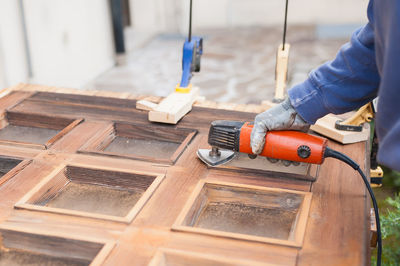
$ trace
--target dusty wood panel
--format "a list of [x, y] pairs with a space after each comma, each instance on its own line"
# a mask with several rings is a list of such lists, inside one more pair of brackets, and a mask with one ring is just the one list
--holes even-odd
[[45, 232], [36, 232], [27, 230], [23, 228], [0, 226], [0, 265], [65, 265], [100, 265], [108, 255], [114, 245], [110, 242], [98, 240], [95, 242], [90, 239], [75, 239], [65, 235], [52, 235]]
[[70, 165], [61, 165], [24, 196], [15, 206], [17, 208], [71, 215], [82, 216], [128, 223], [134, 218], [150, 197], [161, 182], [164, 176], [150, 173], [126, 172], [105, 170], [100, 168], [92, 169], [94, 168]]
[[197, 133], [198, 130], [157, 125], [152, 126], [144, 125], [139, 125], [123, 123], [114, 123], [112, 124], [107, 124], [91, 139], [79, 149], [79, 152], [92, 154], [134, 159], [138, 160], [151, 161], [160, 163], [173, 164], [181, 155]]
[[222, 182], [203, 182], [199, 183], [173, 226], [174, 230], [213, 235], [231, 238], [245, 239], [245, 240], [301, 247], [304, 235], [308, 214], [311, 197], [311, 193], [307, 192], [298, 192], [291, 190], [277, 189]]
[[50, 116], [46, 115], [28, 114], [7, 111], [5, 114], [5, 118], [1, 121], [0, 136], [0, 144], [6, 144], [14, 146], [20, 146], [30, 148], [47, 149], [57, 141], [72, 130], [75, 127], [83, 121], [83, 119], [71, 119], [67, 118]]

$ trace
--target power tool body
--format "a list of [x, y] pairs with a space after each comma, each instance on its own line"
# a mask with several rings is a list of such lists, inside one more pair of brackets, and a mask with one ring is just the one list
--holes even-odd
[[[236, 152], [247, 153], [251, 158], [255, 156], [251, 150], [250, 140], [253, 124], [248, 122], [232, 121], [218, 120], [211, 123], [208, 138], [208, 143], [212, 146], [212, 150], [204, 149], [199, 149], [197, 153], [198, 157], [205, 163], [211, 166], [217, 166], [228, 162], [235, 157]], [[324, 154], [327, 144], [327, 139], [297, 131], [271, 131], [266, 134], [265, 144], [260, 156], [277, 159], [316, 164], [321, 164], [324, 160]]]

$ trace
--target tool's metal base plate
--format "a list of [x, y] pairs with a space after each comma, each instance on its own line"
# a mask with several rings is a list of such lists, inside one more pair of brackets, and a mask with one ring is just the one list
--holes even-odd
[[219, 165], [224, 164], [232, 160], [235, 156], [235, 152], [227, 150], [220, 150], [220, 155], [218, 156], [211, 156], [209, 155], [210, 151], [209, 149], [200, 149], [197, 151], [197, 155], [201, 161], [202, 161], [206, 164], [213, 167]]

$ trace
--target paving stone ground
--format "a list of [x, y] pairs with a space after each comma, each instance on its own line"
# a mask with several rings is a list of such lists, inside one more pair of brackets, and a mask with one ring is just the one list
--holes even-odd
[[[201, 72], [195, 74], [192, 80], [193, 84], [200, 87], [202, 95], [209, 100], [247, 104], [252, 103], [257, 103], [265, 99], [272, 99], [274, 94], [276, 50], [281, 41], [282, 29], [277, 27], [247, 27], [245, 28], [223, 29], [210, 29], [198, 31], [195, 35], [204, 36], [204, 52], [201, 62]], [[89, 86], [93, 89], [161, 96], [167, 96], [180, 81], [183, 36], [175, 34], [161, 34], [156, 36], [141, 47], [135, 49], [119, 59], [121, 63], [99, 77]], [[287, 40], [291, 45], [289, 61], [289, 86], [306, 78], [308, 72], [325, 61], [333, 59], [339, 48], [348, 40], [349, 36], [322, 38], [318, 37], [316, 26], [289, 26]], [[127, 35], [128, 39], [133, 37]]]

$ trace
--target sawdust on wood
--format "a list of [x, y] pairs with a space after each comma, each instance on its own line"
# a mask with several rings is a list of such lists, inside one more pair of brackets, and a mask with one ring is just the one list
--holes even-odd
[[44, 144], [53, 137], [60, 131], [58, 130], [44, 128], [32, 127], [23, 126], [9, 125], [4, 128], [0, 130], [0, 140], [16, 141], [21, 142], [31, 143], [38, 144]]
[[70, 182], [54, 197], [47, 202], [45, 206], [65, 209], [110, 215], [123, 217], [127, 215], [145, 191], [137, 190], [120, 189], [109, 186], [89, 184]]
[[55, 257], [37, 253], [21, 250], [0, 248], [0, 266], [17, 266], [21, 265], [40, 266], [80, 266], [89, 265], [91, 262], [70, 258], [65, 258]]
[[221, 231], [244, 234], [266, 237], [281, 239], [287, 240], [297, 216], [298, 209], [292, 209], [272, 208], [248, 205], [238, 202], [231, 202], [227, 203], [223, 202], [211, 202], [204, 208], [195, 225], [197, 227]]
[[179, 143], [157, 140], [151, 140], [137, 139], [122, 137], [117, 136], [104, 150], [108, 152], [113, 152], [123, 154], [130, 154], [149, 157], [153, 157], [161, 159], [169, 159], [174, 153], [180, 145]]

